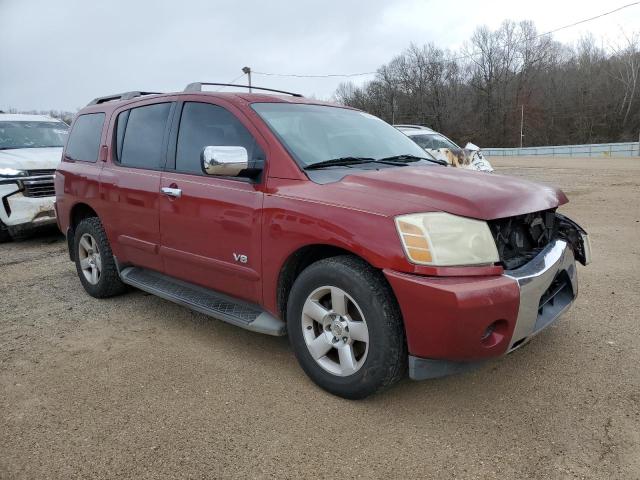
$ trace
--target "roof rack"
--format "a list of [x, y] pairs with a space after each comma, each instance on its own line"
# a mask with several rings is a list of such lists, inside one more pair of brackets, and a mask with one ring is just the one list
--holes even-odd
[[133, 91], [132, 91], [128, 92], [101, 97], [96, 98], [87, 104], [87, 106], [100, 104], [111, 101], [120, 100], [129, 100], [141, 96], [147, 95], [160, 94], [160, 92]]
[[256, 90], [267, 91], [291, 95], [295, 97], [303, 97], [303, 95], [296, 93], [280, 90], [262, 87], [234, 84], [221, 83], [199, 82], [189, 83], [183, 92], [202, 92], [202, 85], [213, 86], [226, 86], [243, 88], [247, 88], [251, 90], [255, 89]]

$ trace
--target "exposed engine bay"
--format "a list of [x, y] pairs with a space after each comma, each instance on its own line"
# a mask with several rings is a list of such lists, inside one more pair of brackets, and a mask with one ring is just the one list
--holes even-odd
[[556, 239], [565, 240], [571, 247], [577, 260], [585, 266], [589, 261], [590, 251], [583, 237], [586, 233], [580, 226], [568, 218], [553, 210], [548, 210], [510, 217], [492, 220], [488, 222], [491, 231], [497, 246], [501, 264], [507, 270], [512, 270], [522, 266], [534, 258], [552, 241]]

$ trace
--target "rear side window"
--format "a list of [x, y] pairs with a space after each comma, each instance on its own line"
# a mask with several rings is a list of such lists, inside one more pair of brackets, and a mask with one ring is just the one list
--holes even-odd
[[241, 146], [247, 149], [250, 168], [263, 168], [265, 155], [251, 134], [234, 115], [222, 107], [206, 103], [186, 102], [182, 112], [178, 137], [176, 155], [176, 171], [188, 173], [202, 174], [201, 163], [201, 152], [205, 146]]
[[116, 152], [119, 163], [124, 166], [156, 170], [160, 169], [161, 165], [166, 127], [172, 103], [160, 103], [136, 108], [120, 113], [117, 118], [116, 137]]
[[98, 158], [101, 135], [105, 117], [104, 113], [81, 114], [76, 120], [70, 133], [65, 152], [66, 156], [73, 160], [92, 162], [96, 162]]

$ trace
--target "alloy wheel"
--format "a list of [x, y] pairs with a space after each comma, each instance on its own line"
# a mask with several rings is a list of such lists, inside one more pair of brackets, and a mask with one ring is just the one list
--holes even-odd
[[85, 232], [80, 239], [78, 246], [78, 255], [82, 272], [85, 278], [90, 284], [95, 285], [99, 282], [102, 267], [102, 263], [100, 254], [96, 240], [89, 234]]
[[313, 291], [306, 300], [303, 307], [301, 323], [305, 342], [311, 356], [323, 369], [334, 375], [343, 377], [351, 375], [357, 372], [365, 362], [369, 347], [369, 331], [362, 311], [353, 298], [340, 288], [333, 286], [323, 286]]

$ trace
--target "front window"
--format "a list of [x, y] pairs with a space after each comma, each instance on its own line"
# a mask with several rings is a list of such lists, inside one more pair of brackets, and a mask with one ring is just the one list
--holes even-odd
[[425, 149], [436, 150], [443, 148], [452, 149], [459, 149], [459, 147], [447, 138], [441, 135], [436, 133], [437, 134], [426, 134], [412, 135], [408, 138], [410, 138], [421, 147]]
[[63, 147], [66, 137], [68, 129], [67, 125], [61, 122], [33, 121], [0, 121], [0, 149], [42, 148], [49, 147]]
[[201, 153], [206, 146], [243, 146], [247, 151], [250, 168], [260, 168], [264, 167], [265, 155], [251, 134], [233, 114], [219, 106], [211, 104], [194, 102], [185, 102], [181, 117], [176, 150], [176, 168], [178, 172], [189, 173], [202, 175]]
[[252, 107], [280, 139], [302, 168], [324, 161], [347, 157], [357, 157], [379, 159], [400, 155], [407, 155], [425, 158], [427, 154], [406, 136], [390, 125], [376, 117], [363, 112], [339, 107], [301, 104], [272, 103], [254, 103]]

